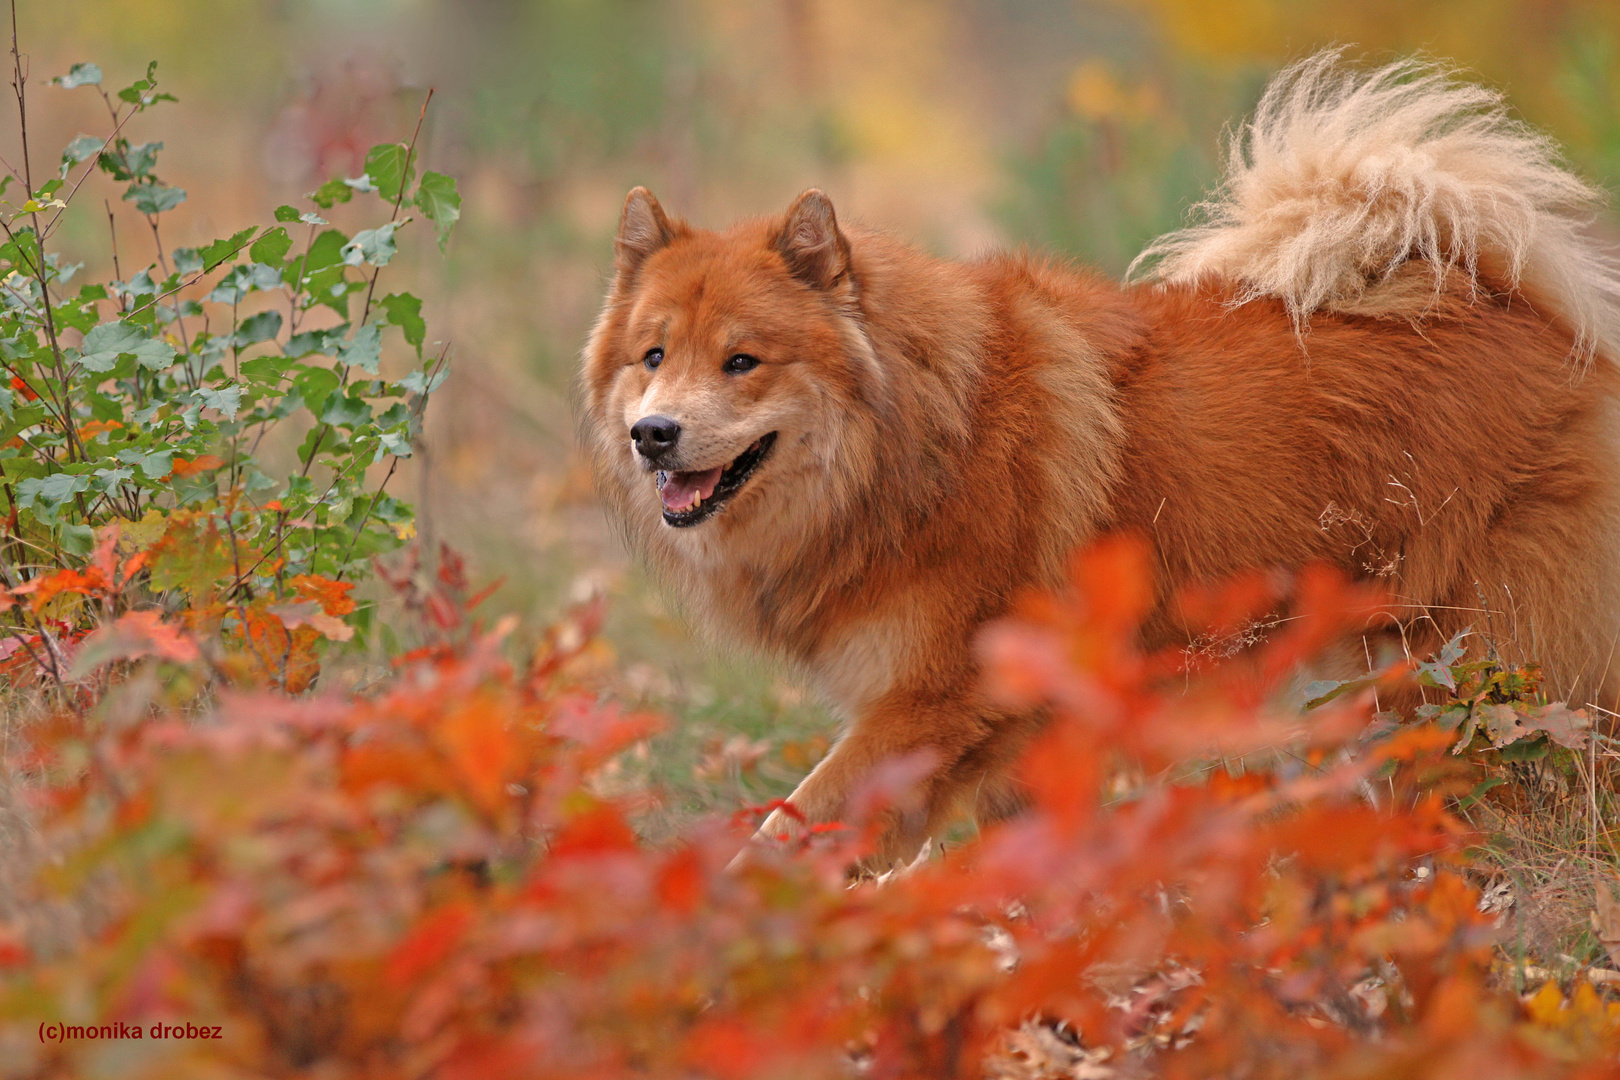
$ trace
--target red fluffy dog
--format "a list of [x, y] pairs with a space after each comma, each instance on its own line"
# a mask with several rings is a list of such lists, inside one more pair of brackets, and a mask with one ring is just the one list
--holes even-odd
[[[810, 821], [837, 819], [859, 781], [884, 760], [923, 750], [934, 765], [924, 784], [925, 812], [894, 820], [885, 854], [902, 857], [959, 811], [995, 816], [1017, 803], [1007, 771], [1037, 721], [997, 709], [978, 689], [973, 637], [1022, 588], [1057, 582], [1072, 548], [1107, 530], [1136, 530], [1152, 542], [1166, 593], [1249, 569], [1325, 560], [1388, 583], [1413, 652], [1487, 620], [1566, 695], [1595, 701], [1614, 695], [1620, 634], [1620, 479], [1615, 416], [1620, 276], [1582, 231], [1596, 194], [1559, 165], [1551, 145], [1509, 118], [1496, 95], [1411, 63], [1357, 75], [1327, 53], [1282, 73], [1234, 144], [1226, 183], [1198, 226], [1158, 241], [1145, 254], [1154, 280], [1129, 287], [1019, 254], [943, 262], [882, 234], [840, 227], [827, 196], [809, 190], [781, 217], [704, 232], [668, 216], [644, 188], [630, 192], [617, 240], [616, 277], [584, 356], [584, 430], [600, 494], [638, 552], [703, 627], [796, 665], [844, 718], [844, 735], [790, 798]], [[1178, 632], [1167, 612], [1149, 630], [1163, 644]]]

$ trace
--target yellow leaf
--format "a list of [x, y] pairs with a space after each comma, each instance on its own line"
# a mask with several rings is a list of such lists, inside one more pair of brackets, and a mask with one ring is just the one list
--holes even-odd
[[1537, 992], [1526, 1000], [1525, 1005], [1532, 1019], [1537, 1023], [1550, 1027], [1560, 1027], [1566, 1025], [1568, 1017], [1564, 1010], [1565, 998], [1555, 981], [1548, 980]]

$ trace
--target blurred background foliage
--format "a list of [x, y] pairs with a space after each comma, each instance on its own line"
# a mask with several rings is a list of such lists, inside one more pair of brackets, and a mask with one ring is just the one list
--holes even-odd
[[[1449, 59], [1508, 94], [1527, 119], [1553, 133], [1592, 179], [1620, 185], [1620, 4], [1599, 0], [811, 0], [143, 0], [20, 0], [19, 30], [31, 63], [36, 168], [77, 132], [100, 132], [99, 102], [40, 84], [78, 60], [97, 60], [115, 81], [155, 59], [181, 104], [153, 117], [141, 138], [169, 140], [165, 177], [207, 195], [170, 214], [170, 244], [195, 244], [257, 220], [333, 175], [358, 175], [367, 146], [408, 134], [427, 87], [438, 90], [423, 138], [425, 166], [457, 175], [467, 202], [448, 260], [425, 256], [400, 269], [399, 286], [427, 297], [428, 324], [450, 339], [454, 375], [429, 418], [428, 448], [399, 492], [418, 498], [424, 537], [461, 546], [486, 576], [507, 579], [491, 605], [545, 621], [571, 598], [606, 589], [613, 611], [601, 666], [620, 671], [621, 693], [667, 707], [684, 718], [678, 739], [655, 749], [648, 767], [681, 779], [693, 807], [781, 793], [824, 745], [825, 721], [788, 681], [747, 661], [709, 658], [638, 577], [597, 512], [573, 449], [568, 383], [603, 287], [618, 210], [630, 185], [649, 184], [670, 208], [704, 225], [780, 210], [805, 186], [826, 188], [844, 216], [895, 230], [942, 254], [962, 257], [996, 244], [1028, 245], [1119, 273], [1145, 240], [1176, 223], [1216, 176], [1221, 130], [1251, 106], [1266, 75], [1288, 60], [1336, 42], [1373, 61], [1416, 50]], [[106, 221], [79, 213], [65, 247], [97, 268], [109, 258]], [[134, 218], [119, 226], [125, 263], [149, 257]], [[0, 149], [15, 161], [17, 130], [5, 120]], [[127, 215], [110, 186], [90, 199]]]

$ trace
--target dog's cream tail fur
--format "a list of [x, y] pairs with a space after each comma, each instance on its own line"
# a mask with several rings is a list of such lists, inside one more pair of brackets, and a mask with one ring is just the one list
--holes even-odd
[[[1564, 166], [1553, 142], [1509, 116], [1500, 93], [1462, 81], [1433, 63], [1409, 59], [1366, 72], [1348, 68], [1336, 48], [1294, 64], [1270, 82], [1251, 120], [1231, 137], [1224, 185], [1196, 210], [1203, 222], [1157, 239], [1131, 265], [1166, 283], [1237, 283], [1240, 302], [1267, 295], [1282, 299], [1300, 330], [1314, 311], [1355, 311], [1418, 315], [1435, 300], [1450, 270], [1464, 270], [1472, 280], [1482, 257], [1513, 286], [1521, 283], [1552, 304], [1574, 334], [1576, 359], [1586, 363], [1598, 350], [1620, 360], [1620, 265], [1587, 234], [1603, 195]], [[1414, 288], [1410, 273], [1395, 276], [1413, 259], [1427, 260], [1434, 288]]]

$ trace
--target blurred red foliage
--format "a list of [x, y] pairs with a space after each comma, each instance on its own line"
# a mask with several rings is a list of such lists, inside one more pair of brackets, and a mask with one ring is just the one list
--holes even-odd
[[[1467, 1078], [1614, 1075], [1620, 1012], [1586, 987], [1569, 999], [1554, 985], [1523, 1001], [1489, 980], [1494, 932], [1462, 872], [1467, 836], [1445, 805], [1455, 783], [1444, 734], [1428, 724], [1369, 725], [1370, 701], [1347, 696], [1304, 717], [1279, 703], [1299, 666], [1363, 620], [1378, 598], [1325, 572], [1305, 572], [1289, 588], [1260, 577], [1185, 603], [1218, 633], [1287, 606], [1270, 639], [1231, 658], [1190, 663], [1187, 654], [1145, 655], [1135, 643], [1153, 588], [1143, 548], [1117, 539], [1078, 555], [1073, 586], [1060, 596], [1032, 597], [984, 639], [987, 678], [1005, 699], [1051, 712], [1051, 726], [1024, 762], [1030, 810], [935, 859], [852, 885], [846, 871], [865, 851], [864, 822], [817, 833], [727, 871], [744, 831], [712, 820], [660, 850], [638, 843], [628, 803], [599, 794], [593, 776], [658, 725], [571, 683], [569, 658], [587, 642], [601, 611], [580, 610], [522, 666], [502, 659], [500, 633], [477, 627], [461, 566], [390, 575], [436, 642], [404, 659], [386, 687], [358, 697], [225, 691], [205, 717], [147, 715], [106, 702], [34, 727], [12, 763], [31, 778], [46, 849], [35, 905], [68, 900], [85, 912], [91, 940], [55, 949], [22, 918], [2, 937], [0, 1074], [11, 1076], [628, 1077], [732, 1078], [1066, 1076]], [[42, 1044], [34, 1028], [41, 1021], [219, 1024], [220, 1040]], [[1036, 1058], [1037, 1033], [1072, 1056], [1061, 1073]], [[314, 582], [299, 592], [333, 612], [347, 592]], [[183, 661], [160, 631], [142, 624], [162, 662]]]

